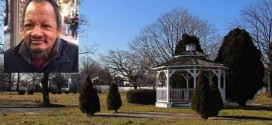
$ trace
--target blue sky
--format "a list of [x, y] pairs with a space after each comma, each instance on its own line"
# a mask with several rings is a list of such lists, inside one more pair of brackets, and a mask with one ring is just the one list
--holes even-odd
[[84, 33], [86, 37], [80, 39], [80, 46], [93, 44], [96, 43], [100, 45], [95, 48], [97, 49], [96, 53], [108, 54], [107, 53], [109, 49], [116, 50], [116, 49], [123, 50], [128, 50], [128, 42], [134, 39], [134, 37], [138, 35], [140, 30], [144, 27], [155, 22], [157, 18], [158, 18], [168, 12], [172, 9], [178, 7], [182, 7], [189, 10], [188, 11], [192, 14], [199, 17], [201, 19], [206, 20], [216, 28], [222, 36], [226, 35], [229, 31], [228, 30], [231, 22], [235, 19], [240, 17], [240, 13], [242, 9], [256, 3], [259, 0], [84, 0], [80, 6], [80, 13], [86, 16], [89, 22], [90, 26], [83, 28], [88, 30]]

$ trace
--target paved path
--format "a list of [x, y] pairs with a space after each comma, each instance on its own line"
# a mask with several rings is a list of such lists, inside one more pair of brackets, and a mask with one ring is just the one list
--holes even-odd
[[51, 107], [47, 108], [43, 107], [0, 107], [0, 113], [5, 113], [3, 114], [10, 113], [29, 113], [41, 111], [52, 110], [57, 110], [66, 109], [70, 107]]

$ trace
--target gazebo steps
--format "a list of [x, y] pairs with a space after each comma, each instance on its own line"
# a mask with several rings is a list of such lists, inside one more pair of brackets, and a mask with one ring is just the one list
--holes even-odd
[[191, 105], [191, 103], [187, 102], [176, 102], [172, 103], [172, 106], [170, 107], [190, 107]]
[[187, 102], [168, 102], [170, 103], [164, 102], [156, 102], [155, 106], [158, 107], [166, 108], [173, 107], [188, 107], [192, 104], [191, 103]]
[[172, 103], [162, 102], [156, 102], [155, 105], [157, 107], [167, 108], [171, 107]]

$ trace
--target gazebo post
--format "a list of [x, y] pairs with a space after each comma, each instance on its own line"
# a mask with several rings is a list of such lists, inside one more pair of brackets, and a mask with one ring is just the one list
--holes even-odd
[[186, 84], [186, 100], [190, 101], [188, 100], [190, 100], [189, 97], [189, 91], [190, 93], [189, 86], [189, 82], [190, 78], [188, 79], [186, 79], [187, 84], [186, 82], [187, 86]]
[[207, 77], [209, 80], [209, 81], [210, 86], [212, 84], [212, 80], [214, 76], [214, 73], [210, 71], [209, 71], [207, 75]]
[[192, 73], [194, 80], [194, 89], [196, 86], [196, 80], [198, 73], [197, 75], [197, 70], [196, 66], [194, 66], [193, 75]]
[[[221, 85], [221, 70], [222, 69], [218, 68], [218, 77], [217, 75], [218, 79], [218, 89], [221, 90], [221, 87], [220, 89]], [[223, 91], [219, 91], [221, 92]]]
[[158, 78], [159, 80], [159, 76], [161, 72], [160, 71], [156, 71], [156, 101], [157, 103], [159, 98], [158, 95], [158, 90], [159, 84], [158, 86], [159, 83]]
[[[226, 93], [225, 89], [226, 85], [226, 81], [225, 70], [223, 72], [221, 68], [218, 68], [218, 75], [217, 73], [218, 81], [218, 88], [221, 94], [222, 100], [224, 103], [226, 100], [226, 94], [224, 93]], [[223, 87], [221, 89], [221, 83], [222, 81], [223, 83]], [[223, 81], [221, 79], [221, 77], [223, 74]]]
[[186, 98], [185, 96], [186, 100], [190, 101], [189, 100], [189, 81], [191, 78], [189, 73], [187, 72], [183, 75], [182, 75], [186, 81]]
[[156, 74], [156, 88], [158, 88], [159, 84], [158, 86], [159, 83], [158, 78], [159, 80], [159, 76], [161, 72], [157, 71]]
[[225, 92], [226, 88], [226, 73], [224, 69], [223, 76], [223, 90], [224, 90], [222, 94], [222, 98], [223, 102], [226, 102], [226, 90]]
[[167, 88], [167, 103], [169, 103], [170, 98], [170, 94], [169, 89], [170, 91], [169, 78], [169, 69], [167, 67], [166, 76], [167, 82], [166, 80]]

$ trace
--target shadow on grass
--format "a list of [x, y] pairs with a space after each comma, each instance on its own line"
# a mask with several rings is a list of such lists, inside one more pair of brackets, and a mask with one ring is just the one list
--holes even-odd
[[105, 117], [110, 118], [108, 117], [119, 118], [117, 117], [124, 118], [148, 118], [146, 117], [141, 116], [129, 115], [122, 115], [117, 113], [115, 114], [96, 114], [93, 116], [98, 116]]
[[261, 110], [268, 111], [272, 111], [272, 107], [266, 106], [256, 106], [251, 105], [244, 107], [230, 106], [224, 107], [224, 109], [235, 109], [250, 110]]
[[272, 118], [259, 117], [255, 116], [219, 116], [218, 115], [217, 120], [222, 120], [220, 118], [224, 119], [225, 120], [236, 120], [234, 119], [241, 120], [267, 120], [272, 121]]
[[42, 105], [44, 104], [40, 104], [36, 105], [36, 106], [44, 108], [61, 108], [66, 107], [66, 105], [56, 104]]

